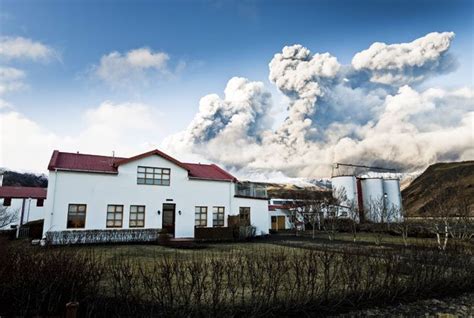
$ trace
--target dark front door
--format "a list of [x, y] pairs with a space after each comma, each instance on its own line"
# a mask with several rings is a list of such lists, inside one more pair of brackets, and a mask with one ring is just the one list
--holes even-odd
[[174, 237], [175, 229], [175, 204], [164, 203], [163, 205], [162, 222], [162, 229], [166, 229], [167, 233], [173, 235]]

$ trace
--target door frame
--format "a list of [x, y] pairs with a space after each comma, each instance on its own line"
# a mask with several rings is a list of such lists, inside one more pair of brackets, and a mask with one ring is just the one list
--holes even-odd
[[[171, 211], [173, 212], [172, 231], [172, 232], [169, 231], [167, 226], [168, 233], [174, 237], [175, 236], [176, 228], [176, 204], [174, 203], [163, 203], [162, 206], [162, 229], [165, 229], [164, 223], [165, 211], [169, 212]], [[167, 206], [166, 208], [164, 207]], [[171, 208], [172, 205], [172, 210]]]

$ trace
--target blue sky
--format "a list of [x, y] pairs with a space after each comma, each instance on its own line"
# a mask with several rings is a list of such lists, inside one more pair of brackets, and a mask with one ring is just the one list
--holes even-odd
[[[132, 102], [146, 104], [158, 112], [161, 119], [156, 130], [156, 144], [168, 135], [184, 130], [197, 112], [199, 99], [209, 93], [222, 94], [228, 80], [234, 76], [240, 76], [256, 81], [262, 81], [272, 94], [275, 105], [280, 103], [281, 95], [268, 79], [268, 63], [285, 45], [302, 44], [313, 52], [330, 52], [343, 65], [350, 64], [354, 54], [369, 47], [374, 42], [397, 43], [410, 42], [431, 32], [453, 31], [456, 35], [450, 49], [461, 64], [456, 71], [424, 82], [421, 87], [452, 87], [473, 85], [473, 1], [467, 1], [291, 1], [24, 1], [0, 1], [0, 35], [4, 37], [23, 37], [43, 44], [56, 51], [56, 56], [45, 61], [5, 59], [0, 61], [4, 65], [22, 70], [27, 73], [23, 80], [27, 88], [13, 91], [3, 97], [14, 110], [59, 136], [80, 134], [85, 124], [80, 120], [86, 110], [95, 108], [105, 101], [116, 103]], [[166, 76], [152, 77], [146, 84], [130, 85], [126, 87], [113, 87], [93, 75], [103, 56], [115, 52], [122, 54], [138, 48], [147, 48], [155, 52], [165, 52], [169, 57]], [[277, 114], [281, 121], [285, 114]]]

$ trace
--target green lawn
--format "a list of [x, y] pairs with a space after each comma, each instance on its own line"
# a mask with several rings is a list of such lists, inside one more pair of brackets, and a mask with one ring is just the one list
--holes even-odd
[[[381, 234], [381, 238], [382, 244], [392, 244], [403, 245], [404, 243], [402, 237], [393, 235], [385, 234]], [[360, 232], [362, 233], [357, 233], [356, 237], [356, 241], [359, 242], [375, 243], [376, 239], [375, 234], [364, 232]], [[417, 245], [429, 243], [435, 244], [436, 240], [433, 238], [418, 238], [408, 237], [407, 241], [409, 245]], [[335, 236], [335, 240], [346, 241], [353, 241], [353, 233], [337, 233]], [[319, 238], [327, 239], [328, 235], [324, 233], [318, 233], [316, 237]]]

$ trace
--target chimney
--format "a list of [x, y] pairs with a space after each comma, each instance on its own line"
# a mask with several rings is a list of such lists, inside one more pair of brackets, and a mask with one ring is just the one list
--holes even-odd
[[4, 172], [3, 170], [0, 170], [0, 186], [3, 186], [3, 182]]

